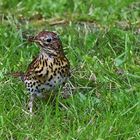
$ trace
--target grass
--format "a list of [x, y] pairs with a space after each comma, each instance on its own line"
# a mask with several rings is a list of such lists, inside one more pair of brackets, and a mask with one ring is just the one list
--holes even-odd
[[[0, 138], [3, 140], [7, 139], [46, 140], [60, 139], [61, 140], [93, 140], [139, 140], [140, 138], [140, 63], [140, 25], [140, 15], [139, 10], [140, 2], [135, 0], [126, 0], [122, 1], [108, 0], [104, 1], [98, 0], [81, 1], [75, 0], [68, 1], [64, 0], [57, 1], [45, 0], [38, 2], [34, 0], [30, 1], [20, 1], [16, 0], [12, 1], [0, 1], [0, 45], [0, 113]], [[28, 94], [23, 84], [18, 80], [5, 75], [5, 73], [15, 71], [25, 71], [28, 65], [39, 50], [35, 45], [27, 44], [22, 36], [22, 32], [29, 34], [33, 34], [43, 29], [57, 31], [60, 35], [66, 54], [70, 61], [73, 72], [70, 82], [76, 90], [72, 91], [73, 96], [65, 100], [57, 96], [55, 106], [51, 103], [45, 103], [39, 99], [37, 102], [37, 108], [33, 117], [26, 114], [23, 110], [27, 110], [27, 106]]]

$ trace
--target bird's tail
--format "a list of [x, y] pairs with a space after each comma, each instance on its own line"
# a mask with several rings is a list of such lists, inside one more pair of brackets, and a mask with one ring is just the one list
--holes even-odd
[[10, 75], [15, 78], [20, 78], [23, 82], [24, 80], [24, 73], [22, 72], [15, 72], [11, 73], [7, 73], [6, 75]]

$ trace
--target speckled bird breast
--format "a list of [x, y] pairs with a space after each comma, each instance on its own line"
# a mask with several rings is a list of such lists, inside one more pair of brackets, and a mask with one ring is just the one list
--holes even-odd
[[41, 56], [32, 64], [31, 63], [30, 70], [27, 74], [24, 81], [26, 85], [26, 86], [30, 93], [35, 94], [39, 96], [46, 90], [46, 91], [54, 89], [60, 85], [61, 85], [66, 82], [69, 77], [70, 74], [69, 69], [69, 65], [68, 61], [64, 56], [63, 59], [61, 57], [47, 56], [48, 55], [44, 56], [45, 55]]

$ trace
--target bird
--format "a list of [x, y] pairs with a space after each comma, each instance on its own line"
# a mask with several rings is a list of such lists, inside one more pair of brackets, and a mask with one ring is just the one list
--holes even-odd
[[52, 91], [58, 87], [60, 86], [64, 86], [65, 84], [68, 80], [70, 76], [70, 63], [64, 53], [62, 43], [57, 33], [50, 31], [42, 31], [37, 34], [37, 35], [29, 37], [28, 41], [36, 43], [40, 50], [38, 54], [28, 66], [26, 71], [24, 72], [14, 72], [13, 71], [12, 76], [17, 78], [18, 77], [22, 80], [25, 85], [27, 90], [28, 90], [30, 96], [29, 101], [28, 108], [29, 106], [29, 112], [32, 113], [33, 111], [33, 103], [35, 98], [38, 97], [45, 98], [46, 94], [49, 94], [46, 92]]

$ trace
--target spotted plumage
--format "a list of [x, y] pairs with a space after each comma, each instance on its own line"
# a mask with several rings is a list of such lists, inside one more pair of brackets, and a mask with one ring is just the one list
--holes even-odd
[[29, 104], [30, 112], [32, 112], [33, 105], [33, 101], [35, 96], [44, 97], [46, 93], [46, 91], [53, 90], [57, 87], [57, 86], [62, 85], [67, 81], [70, 75], [70, 65], [68, 60], [65, 56], [63, 50], [61, 42], [57, 34], [53, 32], [46, 31], [42, 31], [37, 35], [36, 36], [29, 39], [30, 42], [36, 42], [40, 48], [40, 52], [39, 54], [29, 65], [26, 72], [24, 73], [20, 73], [18, 72], [13, 74], [13, 76], [17, 77], [21, 77], [22, 80], [25, 84], [31, 96]]

